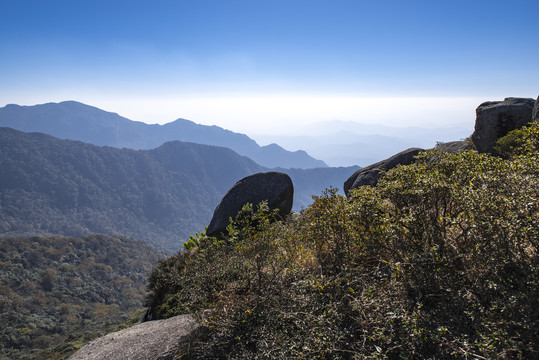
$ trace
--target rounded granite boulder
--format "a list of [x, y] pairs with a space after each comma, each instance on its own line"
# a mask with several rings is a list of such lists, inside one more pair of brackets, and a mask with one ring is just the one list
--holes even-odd
[[377, 185], [378, 179], [381, 172], [389, 170], [399, 165], [408, 165], [414, 162], [415, 157], [424, 149], [418, 148], [409, 148], [389, 158], [368, 166], [360, 169], [347, 179], [343, 187], [345, 193], [348, 197], [350, 190], [355, 189], [361, 186], [369, 186], [373, 187]]
[[246, 177], [237, 182], [226, 194], [216, 208], [212, 219], [208, 227], [207, 232], [208, 236], [218, 236], [226, 231], [230, 218], [234, 218], [246, 203], [250, 203], [256, 205], [263, 201], [267, 201], [269, 208], [273, 210], [279, 208], [279, 215], [283, 217], [287, 216], [291, 211], [293, 203], [293, 195], [294, 191], [292, 181], [288, 175], [280, 172], [267, 172], [254, 174]]

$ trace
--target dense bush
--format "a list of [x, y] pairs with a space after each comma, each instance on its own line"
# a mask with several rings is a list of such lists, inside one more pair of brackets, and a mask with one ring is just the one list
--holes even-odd
[[207, 336], [194, 349], [193, 358], [272, 358], [381, 359], [420, 358], [424, 359], [497, 358], [539, 358], [539, 277], [538, 126], [534, 125], [521, 131], [504, 159], [468, 150], [455, 155], [432, 151], [422, 153], [414, 164], [395, 168], [383, 175], [376, 188], [361, 187], [346, 198], [329, 189], [300, 214], [293, 214], [286, 222], [276, 221], [264, 205], [246, 206], [230, 226], [228, 238], [216, 239], [198, 233], [187, 245], [188, 251], [159, 263], [150, 276], [148, 301], [159, 318], [196, 311], [208, 328]]

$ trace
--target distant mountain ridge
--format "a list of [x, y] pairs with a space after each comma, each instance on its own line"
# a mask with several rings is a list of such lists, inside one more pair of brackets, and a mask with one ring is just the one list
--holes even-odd
[[214, 126], [200, 125], [188, 120], [181, 119], [162, 125], [155, 124], [151, 125], [130, 120], [115, 113], [105, 111], [98, 108], [74, 101], [27, 106], [11, 104], [0, 109], [0, 125], [27, 132], [42, 132], [63, 139], [77, 140], [101, 146], [110, 146], [118, 148], [145, 149], [153, 149], [168, 141], [178, 140], [230, 148], [240, 154], [250, 158], [260, 165], [270, 168], [309, 168], [328, 167], [323, 161], [312, 158], [306, 152], [301, 150], [290, 152], [275, 144], [260, 146], [253, 140], [246, 135], [237, 133]]
[[[208, 225], [215, 208], [228, 189], [237, 181], [248, 175], [269, 170], [227, 148], [176, 141], [168, 142], [152, 150], [138, 150], [103, 147], [70, 140], [62, 140], [40, 133], [26, 133], [8, 128], [0, 128], [0, 166], [2, 173], [0, 180], [0, 237], [39, 235], [83, 236], [90, 233], [128, 236], [151, 244], [168, 253], [176, 252], [191, 234], [202, 230]], [[324, 188], [330, 186], [339, 187], [358, 167], [348, 168], [282, 169], [293, 178], [295, 190], [295, 210], [307, 206], [312, 195], [319, 195]]]
[[331, 121], [315, 123], [305, 127], [304, 132], [301, 136], [287, 135], [250, 134], [254, 139], [260, 143], [276, 142], [290, 150], [301, 148], [313, 156], [322, 160], [330, 166], [347, 166], [352, 165], [367, 166], [391, 156], [410, 147], [433, 148], [437, 143], [458, 140], [470, 136], [473, 131], [473, 125], [461, 125], [457, 124], [450, 126], [430, 128], [426, 127], [410, 126], [400, 127], [357, 123], [349, 121], [336, 121]]

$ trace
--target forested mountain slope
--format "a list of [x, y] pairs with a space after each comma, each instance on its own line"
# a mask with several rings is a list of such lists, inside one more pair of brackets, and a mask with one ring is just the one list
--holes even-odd
[[147, 244], [127, 238], [92, 235], [83, 238], [39, 237], [0, 239], [0, 315], [2, 319], [0, 329], [0, 359], [58, 359], [72, 352], [82, 344], [108, 331], [114, 330], [144, 305], [144, 296], [148, 273], [153, 265], [164, 255]]
[[204, 228], [223, 194], [240, 178], [264, 169], [248, 158], [240, 156], [228, 149], [190, 143], [176, 142], [167, 143], [156, 149], [146, 151], [100, 147], [75, 141], [61, 140], [39, 133], [28, 134], [7, 128], [0, 128], [0, 167], [3, 173], [0, 179], [0, 232], [2, 236], [44, 234], [57, 234], [71, 236], [81, 236], [89, 233], [120, 234], [142, 240], [168, 252], [178, 251], [185, 237]]
[[[91, 233], [114, 235], [119, 234], [142, 240], [170, 253], [177, 251], [189, 235], [202, 230], [208, 225], [215, 208], [228, 189], [237, 181], [248, 175], [269, 170], [226, 148], [175, 141], [166, 143], [154, 150], [135, 150], [96, 146], [76, 141], [62, 140], [39, 133], [25, 133], [8, 128], [0, 128], [0, 166], [2, 173], [0, 180], [0, 237], [42, 234], [56, 234], [70, 236], [81, 236]], [[358, 167], [349, 168], [287, 169], [295, 183], [295, 209], [308, 206], [312, 195], [320, 194], [325, 187], [341, 185]]]

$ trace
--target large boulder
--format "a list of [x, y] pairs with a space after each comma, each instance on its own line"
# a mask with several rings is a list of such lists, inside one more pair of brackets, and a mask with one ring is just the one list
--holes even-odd
[[250, 203], [256, 205], [266, 200], [270, 209], [279, 209], [279, 216], [284, 217], [290, 213], [293, 203], [293, 185], [290, 177], [286, 174], [279, 172], [267, 172], [265, 173], [259, 173], [245, 177], [239, 181], [229, 190], [215, 210], [213, 217], [208, 227], [207, 232], [208, 236], [218, 236], [226, 231], [230, 218], [234, 218], [246, 203]]
[[145, 322], [123, 330], [106, 335], [91, 342], [80, 349], [71, 356], [68, 360], [122, 360], [126, 359], [135, 360], [166, 360], [187, 355], [190, 345], [199, 338], [203, 328], [192, 315], [181, 315], [172, 318]]
[[472, 136], [472, 140], [478, 152], [483, 153], [492, 153], [497, 140], [505, 135], [512, 130], [520, 128], [532, 121], [532, 113], [534, 109], [535, 100], [526, 98], [507, 98], [503, 101], [487, 102], [481, 104], [476, 110], [476, 117], [475, 130]]
[[376, 186], [380, 172], [389, 170], [399, 165], [409, 165], [414, 161], [414, 157], [424, 149], [416, 148], [409, 148], [387, 159], [360, 169], [353, 174], [344, 184], [344, 192], [348, 195], [351, 190], [365, 185], [370, 186]]

